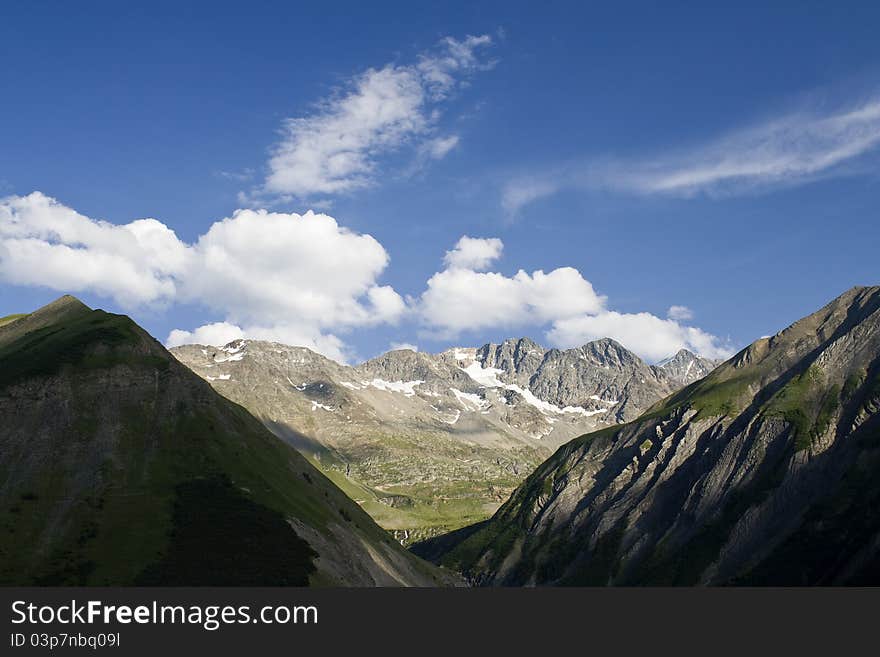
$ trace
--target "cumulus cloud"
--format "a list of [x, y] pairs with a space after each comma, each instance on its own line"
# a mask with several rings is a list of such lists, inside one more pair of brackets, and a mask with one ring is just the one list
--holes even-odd
[[565, 189], [607, 190], [640, 195], [660, 194], [683, 197], [701, 195], [731, 195], [800, 184], [827, 177], [860, 172], [862, 168], [852, 165], [880, 148], [880, 99], [873, 98], [865, 102], [825, 112], [797, 111], [746, 127], [689, 148], [661, 155], [612, 160], [608, 159], [566, 164], [551, 169], [515, 176], [501, 187], [501, 207], [511, 215], [532, 202]]
[[463, 235], [452, 250], [446, 252], [443, 260], [449, 268], [483, 270], [500, 257], [503, 249], [503, 242], [497, 238], [474, 238]]
[[178, 292], [178, 277], [189, 265], [190, 252], [169, 228], [154, 219], [142, 219], [123, 225], [116, 225], [91, 219], [38, 192], [25, 196], [11, 196], [0, 199], [0, 279], [12, 284], [45, 286], [53, 289], [74, 292], [93, 291], [113, 298], [121, 307], [130, 308], [147, 303], [156, 303], [174, 299]]
[[435, 332], [442, 335], [456, 335], [464, 331], [498, 327], [511, 327], [545, 323], [559, 318], [598, 312], [605, 302], [575, 268], [563, 267], [546, 273], [540, 269], [531, 273], [521, 270], [513, 276], [483, 271], [501, 256], [504, 242], [497, 238], [472, 238], [465, 235], [444, 257], [445, 269], [434, 274], [427, 282], [427, 287], [419, 301], [419, 313], [423, 321]]
[[530, 273], [521, 270], [514, 275], [482, 271], [500, 257], [503, 247], [501, 240], [463, 237], [444, 259], [446, 268], [431, 277], [417, 304], [417, 310], [426, 332], [435, 337], [454, 338], [465, 332], [499, 328], [512, 329], [525, 326], [545, 326], [547, 339], [554, 346], [567, 348], [605, 337], [612, 337], [648, 360], [658, 360], [686, 348], [711, 358], [729, 356], [729, 347], [717, 338], [698, 328], [681, 324], [692, 316], [685, 306], [671, 306], [667, 320], [648, 313], [623, 314], [607, 308], [607, 298], [598, 294], [577, 269], [562, 267], [546, 273], [540, 270]]
[[694, 315], [692, 310], [686, 306], [678, 305], [671, 305], [667, 312], [667, 317], [672, 320], [680, 321], [684, 321], [693, 319]]
[[404, 300], [390, 287], [377, 285], [376, 280], [388, 264], [389, 257], [382, 245], [371, 236], [354, 233], [341, 226], [331, 216], [309, 212], [303, 214], [240, 210], [231, 217], [215, 223], [192, 247], [195, 256], [194, 265], [187, 270], [182, 293], [185, 298], [202, 302], [237, 323], [280, 324], [294, 317], [299, 323], [322, 327], [362, 326], [396, 321], [405, 310]]
[[607, 301], [578, 270], [568, 267], [506, 275], [490, 269], [503, 254], [501, 239], [463, 236], [444, 257], [444, 268], [430, 277], [422, 294], [409, 304], [392, 288], [379, 281], [390, 260], [387, 251], [373, 236], [352, 232], [326, 214], [308, 212], [301, 214], [242, 209], [213, 225], [193, 243], [185, 243], [158, 220], [146, 219], [118, 225], [89, 218], [40, 193], [0, 198], [0, 281], [13, 284], [45, 286], [63, 292], [87, 291], [112, 298], [125, 308], [186, 303], [208, 308], [219, 321], [173, 329], [166, 340], [169, 346], [195, 342], [220, 346], [243, 336], [308, 347], [343, 362], [353, 355], [341, 336], [357, 328], [396, 324], [408, 315], [416, 318], [427, 335], [449, 338], [488, 329], [545, 328], [548, 340], [557, 347], [572, 346], [602, 337], [612, 337], [648, 359], [658, 359], [684, 347], [713, 358], [730, 353], [721, 341], [700, 329], [682, 324], [692, 315], [685, 306], [671, 306], [666, 320], [647, 313], [624, 314], [609, 309]]
[[319, 103], [311, 115], [287, 119], [282, 126], [282, 139], [274, 148], [268, 166], [269, 172], [257, 196], [266, 194], [310, 199], [317, 196], [348, 192], [371, 185], [377, 168], [377, 158], [410, 143], [421, 144], [420, 150], [430, 158], [441, 159], [458, 144], [458, 136], [438, 137], [434, 135], [441, 112], [439, 107], [472, 73], [491, 66], [491, 62], [483, 62], [479, 54], [493, 42], [488, 35], [457, 38], [446, 37], [431, 51], [420, 55], [415, 63], [408, 65], [390, 64], [378, 69], [371, 68], [355, 77], [343, 90]]
[[166, 341], [166, 346], [173, 347], [185, 344], [200, 344], [216, 346], [222, 346], [232, 341], [243, 338], [276, 342], [283, 344], [305, 347], [341, 363], [350, 362], [352, 355], [350, 347], [341, 339], [335, 335], [321, 332], [313, 326], [301, 324], [276, 324], [268, 326], [252, 325], [240, 326], [226, 322], [218, 322], [197, 327], [191, 331], [176, 329], [171, 331]]
[[409, 350], [414, 352], [418, 352], [419, 350], [418, 346], [414, 344], [410, 343], [402, 342], [392, 342], [389, 346], [389, 350]]
[[698, 328], [686, 326], [672, 319], [662, 319], [647, 312], [635, 313], [621, 313], [614, 311], [605, 311], [598, 314], [561, 319], [555, 322], [546, 335], [553, 345], [562, 348], [578, 346], [592, 340], [609, 336], [649, 361], [656, 361], [673, 354], [684, 347], [708, 358], [725, 358], [731, 355], [731, 349], [717, 338]]
[[434, 274], [427, 282], [427, 288], [420, 300], [421, 317], [437, 335], [454, 336], [464, 331], [503, 327], [510, 328], [534, 324], [540, 325], [558, 318], [596, 311], [601, 307], [602, 299], [576, 269], [564, 267], [546, 273], [540, 270], [531, 273], [521, 270], [511, 277], [495, 272], [482, 272], [461, 268], [450, 268]]
[[166, 341], [167, 347], [174, 347], [186, 344], [200, 344], [218, 346], [223, 346], [235, 340], [245, 338], [245, 333], [240, 327], [228, 322], [216, 322], [201, 326], [191, 331], [176, 329], [171, 331]]
[[407, 310], [403, 298], [392, 288], [377, 282], [390, 260], [386, 250], [371, 236], [352, 232], [327, 215], [310, 212], [303, 214], [242, 210], [214, 224], [193, 245], [182, 242], [170, 229], [152, 218], [119, 225], [91, 219], [37, 192], [28, 196], [0, 198], [0, 279], [11, 284], [44, 286], [63, 292], [89, 291], [110, 297], [125, 308], [162, 303], [195, 303], [213, 310], [224, 319], [192, 330], [177, 329], [168, 336], [169, 345], [192, 341], [220, 344], [245, 336], [309, 346], [340, 359], [345, 347], [334, 332], [398, 321]]

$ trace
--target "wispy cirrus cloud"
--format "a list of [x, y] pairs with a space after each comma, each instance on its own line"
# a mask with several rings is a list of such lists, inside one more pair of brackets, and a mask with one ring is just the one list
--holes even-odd
[[564, 178], [545, 174], [536, 176], [520, 177], [504, 186], [502, 193], [501, 203], [504, 210], [510, 214], [515, 214], [523, 207], [536, 200], [556, 193], [560, 188], [566, 184]]
[[630, 175], [620, 177], [621, 185], [637, 191], [681, 194], [688, 195], [705, 191], [736, 191], [743, 188], [795, 183], [833, 172], [835, 167], [880, 147], [880, 98], [858, 107], [823, 116], [797, 113], [741, 131], [680, 156], [645, 163]]
[[311, 114], [287, 119], [282, 126], [280, 141], [273, 147], [266, 177], [262, 184], [243, 197], [262, 200], [268, 197], [294, 198], [309, 201], [367, 187], [375, 182], [381, 156], [409, 146], [423, 159], [442, 159], [460, 142], [457, 135], [438, 135], [438, 123], [442, 113], [442, 105], [475, 73], [492, 67], [494, 62], [486, 59], [483, 54], [494, 43], [489, 35], [469, 36], [459, 39], [445, 37], [432, 50], [420, 54], [413, 63], [404, 65], [391, 63], [379, 68], [371, 68], [355, 76], [334, 95], [319, 102]]
[[580, 188], [643, 195], [657, 194], [684, 197], [703, 195], [732, 195], [800, 184], [822, 178], [859, 172], [865, 169], [849, 166], [877, 151], [880, 146], [880, 98], [875, 97], [863, 103], [828, 112], [798, 111], [744, 128], [702, 144], [668, 154], [625, 159], [604, 159], [559, 166], [543, 171], [514, 177], [502, 187], [501, 204], [506, 213], [513, 214], [535, 200], [552, 195], [564, 189]]

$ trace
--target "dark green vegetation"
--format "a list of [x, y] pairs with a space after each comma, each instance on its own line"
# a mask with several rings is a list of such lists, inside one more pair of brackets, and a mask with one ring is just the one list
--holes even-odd
[[[85, 370], [100, 369], [114, 366], [116, 357], [115, 348], [125, 346], [136, 346], [141, 336], [136, 326], [126, 317], [74, 306], [63, 322], [46, 324], [25, 332], [26, 325], [9, 326], [10, 333], [17, 328], [21, 334], [14, 339], [0, 342], [0, 362], [4, 363], [0, 374], [0, 387], [32, 377], [43, 377], [57, 374], [69, 367]], [[131, 365], [143, 365], [167, 369], [167, 360], [145, 350], [130, 349]]]
[[0, 584], [81, 585], [186, 584], [425, 584], [449, 581], [444, 574], [406, 553], [357, 506], [304, 459], [239, 406], [221, 397], [126, 317], [91, 310], [68, 296], [26, 317], [0, 327]]
[[581, 585], [876, 584], [880, 581], [880, 362], [880, 288], [855, 288], [772, 338], [759, 340], [705, 377], [655, 405], [634, 422], [587, 435], [562, 447], [531, 475], [488, 522], [414, 546], [415, 553], [460, 570], [476, 583]]
[[[297, 536], [282, 514], [253, 502], [223, 476], [210, 479], [189, 481], [176, 487], [169, 546], [163, 559], [144, 570], [136, 581], [138, 585], [174, 585], [182, 581], [197, 585], [249, 586], [304, 586], [315, 569], [313, 559], [319, 555]], [[212, 550], [206, 551], [205, 544], [214, 546]]]

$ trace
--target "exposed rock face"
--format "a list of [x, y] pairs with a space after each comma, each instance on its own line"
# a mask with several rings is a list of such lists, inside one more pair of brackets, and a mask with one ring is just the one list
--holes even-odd
[[706, 376], [722, 362], [714, 361], [700, 357], [683, 348], [672, 357], [660, 362], [657, 367], [663, 371], [674, 387], [683, 387]]
[[474, 581], [487, 584], [703, 585], [732, 584], [880, 584], [880, 383], [880, 288], [855, 288], [772, 338], [759, 340], [705, 377], [654, 406], [637, 421], [588, 434], [565, 445], [531, 475], [488, 522], [415, 546], [413, 551], [462, 570]]
[[40, 310], [0, 326], [0, 517], [4, 518], [0, 541], [0, 585], [210, 585], [429, 585], [451, 581], [448, 575], [406, 552], [364, 512], [290, 446], [281, 441], [242, 408], [219, 395], [127, 317], [91, 310], [71, 297], [65, 297]]
[[570, 351], [546, 350], [529, 339], [523, 339], [475, 348], [455, 348], [437, 355], [398, 349], [354, 367], [342, 366], [303, 348], [258, 341], [237, 341], [220, 348], [192, 344], [171, 350], [174, 355], [226, 396], [251, 411], [278, 435], [288, 440], [364, 507], [382, 526], [397, 531], [402, 540], [411, 541], [488, 517], [532, 469], [561, 445], [583, 432], [615, 424], [634, 415], [681, 385], [663, 367], [652, 367], [612, 340], [601, 340]]
[[[500, 369], [499, 379], [507, 383], [514, 383], [528, 389], [540, 398], [561, 407], [578, 406], [594, 410], [598, 407], [593, 403], [598, 399], [616, 401], [609, 417], [618, 422], [634, 419], [642, 411], [660, 398], [704, 376], [712, 369], [712, 364], [683, 349], [665, 365], [658, 367], [648, 365], [637, 356], [612, 339], [605, 338], [587, 344], [580, 348], [565, 350], [545, 350], [529, 339], [509, 340], [500, 345], [486, 345], [477, 351], [477, 358], [483, 366]], [[697, 367], [688, 369], [688, 363], [700, 363]]]

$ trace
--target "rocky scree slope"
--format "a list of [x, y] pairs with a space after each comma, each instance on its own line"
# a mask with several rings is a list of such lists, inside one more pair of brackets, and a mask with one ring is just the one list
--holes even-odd
[[771, 338], [760, 339], [703, 378], [655, 405], [636, 421], [590, 433], [565, 445], [529, 476], [491, 520], [415, 546], [414, 552], [463, 571], [473, 582], [498, 585], [547, 584], [626, 585], [807, 585], [880, 583], [880, 362], [880, 287], [855, 288]]
[[587, 431], [633, 418], [638, 412], [714, 365], [685, 351], [675, 357], [683, 372], [650, 366], [612, 340], [601, 340], [570, 351], [546, 350], [527, 338], [476, 348], [454, 348], [437, 355], [398, 349], [354, 367], [343, 366], [305, 348], [242, 339], [220, 347], [189, 345], [172, 349], [172, 354], [229, 398], [248, 409], [278, 435], [290, 442], [377, 520], [406, 543], [488, 518], [528, 473], [563, 443]]
[[453, 582], [448, 575], [408, 553], [295, 450], [278, 439], [244, 409], [219, 395], [127, 317], [91, 310], [72, 297], [65, 297], [29, 315], [17, 317], [0, 328], [0, 585], [427, 585]]

